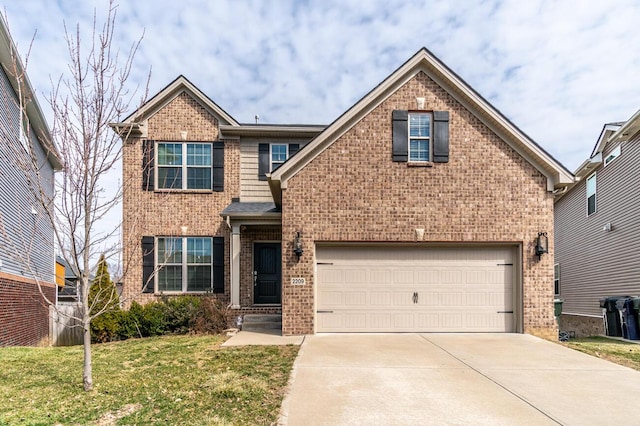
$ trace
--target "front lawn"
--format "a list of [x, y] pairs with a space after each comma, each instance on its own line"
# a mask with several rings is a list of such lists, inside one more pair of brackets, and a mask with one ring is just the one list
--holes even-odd
[[167, 336], [145, 339], [136, 339], [93, 346], [94, 390], [87, 393], [82, 390], [82, 347], [44, 348], [0, 348], [0, 425], [33, 424], [151, 424], [189, 425], [248, 424], [254, 425], [275, 423], [292, 366], [299, 348], [295, 346], [257, 346], [230, 348], [219, 348], [225, 338], [217, 336]]
[[588, 338], [574, 339], [564, 344], [571, 348], [615, 363], [629, 367], [634, 369], [640, 371], [640, 344], [633, 343], [610, 339], [603, 337], [590, 337]]

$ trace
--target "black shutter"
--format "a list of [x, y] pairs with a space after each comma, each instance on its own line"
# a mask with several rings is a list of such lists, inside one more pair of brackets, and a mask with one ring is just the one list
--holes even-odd
[[143, 268], [142, 293], [154, 293], [154, 281], [153, 277], [154, 269], [154, 237], [150, 236], [142, 236], [142, 264]]
[[143, 170], [142, 177], [142, 186], [143, 190], [148, 191], [154, 191], [154, 140], [144, 140], [142, 144], [143, 154], [142, 159], [143, 157], [142, 170]]
[[394, 110], [392, 113], [393, 150], [393, 162], [408, 162], [408, 111], [404, 110]]
[[258, 166], [259, 180], [263, 181], [267, 180], [266, 174], [270, 172], [269, 168], [270, 162], [269, 156], [270, 152], [268, 143], [260, 143], [259, 146], [259, 157]]
[[214, 237], [213, 240], [212, 256], [213, 264], [213, 285], [212, 287], [213, 293], [224, 293], [224, 237]]
[[288, 153], [288, 158], [292, 157], [295, 154], [299, 151], [300, 145], [298, 144], [289, 144], [288, 147], [289, 152]]
[[212, 190], [218, 192], [224, 192], [224, 142], [214, 142], [213, 145], [212, 171], [213, 185]]
[[447, 163], [449, 160], [449, 111], [434, 111], [433, 115], [434, 121], [433, 148], [433, 162], [440, 163]]

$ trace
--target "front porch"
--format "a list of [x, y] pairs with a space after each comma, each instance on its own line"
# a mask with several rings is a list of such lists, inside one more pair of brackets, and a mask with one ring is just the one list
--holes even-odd
[[231, 310], [230, 314], [234, 323], [246, 315], [282, 315], [282, 251], [281, 214], [272, 203], [247, 203], [234, 200], [221, 214], [231, 231], [229, 254], [229, 275]]

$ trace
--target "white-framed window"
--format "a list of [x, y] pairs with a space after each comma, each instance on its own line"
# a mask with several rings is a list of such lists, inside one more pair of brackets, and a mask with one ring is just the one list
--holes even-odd
[[596, 212], [596, 173], [587, 178], [586, 185], [587, 209], [587, 214], [590, 215]]
[[156, 187], [160, 189], [193, 190], [212, 190], [212, 143], [206, 143], [158, 142], [156, 149]]
[[616, 148], [610, 152], [604, 160], [604, 166], [606, 166], [612, 162], [619, 156], [621, 152], [621, 148], [619, 144]]
[[270, 144], [270, 170], [273, 171], [277, 169], [281, 165], [288, 159], [288, 144]]
[[212, 249], [212, 237], [157, 237], [156, 263], [159, 267], [156, 280], [156, 292], [205, 292], [212, 291], [213, 278]]
[[431, 113], [409, 113], [409, 162], [425, 162], [430, 161], [431, 125]]
[[560, 295], [560, 265], [561, 264], [557, 263], [554, 266], [554, 295], [556, 296]]

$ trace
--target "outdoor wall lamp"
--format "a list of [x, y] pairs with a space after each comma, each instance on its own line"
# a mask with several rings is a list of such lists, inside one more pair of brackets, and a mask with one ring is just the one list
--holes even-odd
[[545, 232], [539, 232], [536, 241], [535, 251], [535, 255], [540, 259], [541, 255], [547, 253], [548, 253], [548, 240], [547, 233]]
[[300, 232], [297, 232], [294, 241], [294, 252], [298, 259], [302, 256], [303, 252], [303, 247], [302, 243], [301, 234]]

